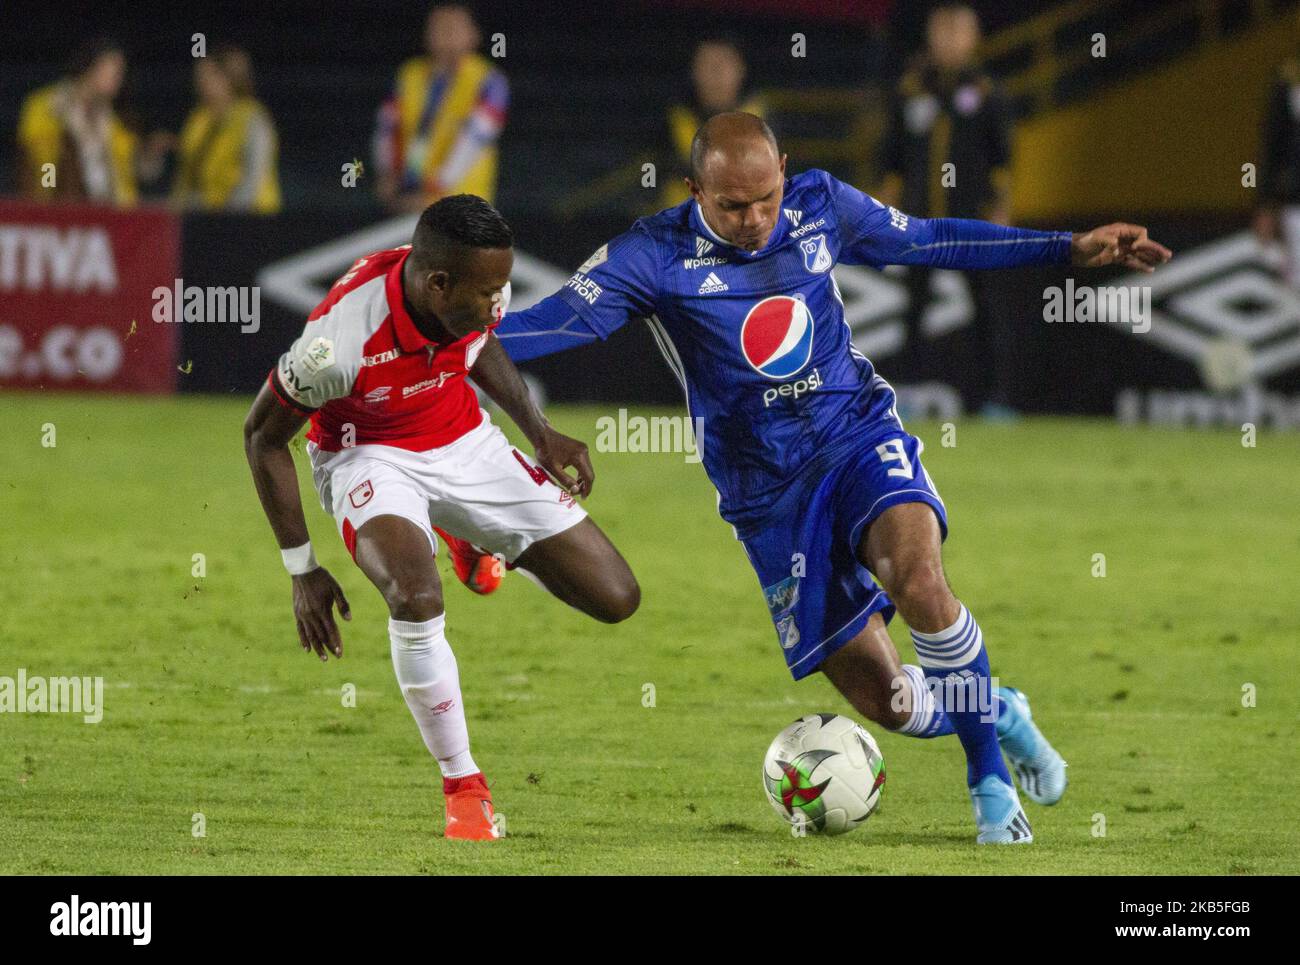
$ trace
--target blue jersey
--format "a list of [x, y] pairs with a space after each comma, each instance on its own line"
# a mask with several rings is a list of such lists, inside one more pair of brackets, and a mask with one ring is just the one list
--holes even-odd
[[600, 248], [573, 274], [562, 290], [523, 312], [508, 313], [496, 334], [517, 362], [608, 335], [631, 318], [646, 317], [671, 369], [683, 385], [690, 414], [703, 433], [697, 441], [707, 473], [720, 494], [720, 514], [739, 529], [762, 521], [784, 490], [826, 473], [872, 434], [872, 396], [882, 383], [868, 360], [854, 348], [832, 269], [838, 263], [859, 265], [920, 264], [954, 268], [992, 268], [1068, 261], [1071, 235], [1067, 232], [1037, 232], [957, 219], [919, 219], [908, 216], [816, 169], [786, 180], [781, 216], [764, 247], [752, 253], [731, 245], [711, 230], [694, 200], [637, 221], [631, 229]]

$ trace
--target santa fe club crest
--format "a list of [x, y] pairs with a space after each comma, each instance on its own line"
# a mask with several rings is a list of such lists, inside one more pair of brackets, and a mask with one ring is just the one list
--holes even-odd
[[360, 508], [366, 504], [373, 496], [373, 488], [370, 480], [367, 480], [352, 489], [349, 493], [349, 500], [354, 508]]

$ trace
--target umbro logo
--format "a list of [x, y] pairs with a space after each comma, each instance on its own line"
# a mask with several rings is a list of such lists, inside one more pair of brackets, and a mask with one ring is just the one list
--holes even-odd
[[698, 294], [707, 294], [716, 293], [728, 290], [728, 285], [719, 278], [715, 272], [710, 272], [705, 279], [698, 290]]
[[709, 252], [714, 248], [714, 244], [701, 236], [697, 236], [695, 243], [695, 253], [697, 258], [701, 257]]
[[783, 209], [785, 215], [788, 221], [795, 226], [798, 226], [802, 218], [803, 213], [801, 210], [791, 209]]

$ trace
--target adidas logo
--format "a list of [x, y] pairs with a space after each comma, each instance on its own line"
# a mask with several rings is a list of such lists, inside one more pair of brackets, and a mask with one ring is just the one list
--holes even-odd
[[716, 293], [728, 290], [728, 285], [719, 278], [715, 272], [710, 272], [704, 280], [698, 291], [699, 294], [705, 294]]
[[696, 257], [701, 257], [709, 252], [714, 248], [714, 244], [703, 237], [697, 236], [695, 244], [695, 251]]
[[801, 221], [803, 212], [795, 209], [783, 209], [785, 216], [793, 225], [797, 227]]

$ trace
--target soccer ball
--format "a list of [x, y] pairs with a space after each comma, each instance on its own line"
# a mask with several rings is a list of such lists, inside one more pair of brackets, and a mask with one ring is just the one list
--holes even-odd
[[886, 778], [883, 757], [876, 742], [865, 729], [849, 718], [829, 713], [809, 714], [782, 730], [768, 748], [763, 767], [764, 788], [774, 811], [789, 823], [809, 833], [842, 834], [864, 823], [877, 808]]

